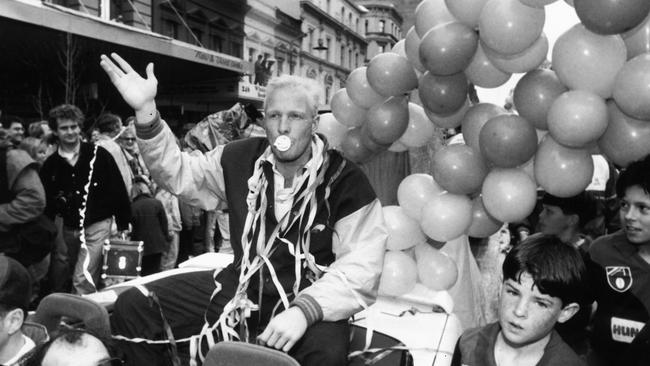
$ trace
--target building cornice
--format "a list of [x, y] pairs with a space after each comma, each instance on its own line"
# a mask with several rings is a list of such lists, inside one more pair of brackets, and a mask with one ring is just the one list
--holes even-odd
[[[351, 37], [355, 38], [361, 43], [367, 46], [367, 41], [364, 36], [356, 32], [351, 28], [335, 18], [308, 0], [301, 0], [300, 3], [301, 7], [304, 11], [308, 11], [315, 15], [320, 19], [324, 20], [336, 30], [344, 33]], [[358, 9], [356, 5], [354, 9]]]

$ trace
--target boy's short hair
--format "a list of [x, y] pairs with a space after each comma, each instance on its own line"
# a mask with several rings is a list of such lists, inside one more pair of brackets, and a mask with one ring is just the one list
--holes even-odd
[[12, 115], [5, 115], [0, 118], [0, 122], [3, 128], [6, 129], [10, 129], [13, 123], [19, 123], [24, 126], [24, 122], [23, 121], [20, 117]]
[[627, 189], [633, 186], [639, 186], [648, 194], [650, 194], [650, 155], [648, 155], [644, 158], [632, 163], [622, 171], [616, 184], [616, 194], [619, 199], [624, 197]]
[[5, 256], [0, 256], [0, 314], [6, 314], [6, 312], [16, 309], [21, 309], [26, 315], [31, 298], [31, 291], [32, 287], [29, 273], [22, 264], [12, 258]]
[[544, 193], [542, 200], [542, 204], [559, 207], [565, 215], [569, 215], [576, 214], [579, 218], [579, 225], [581, 227], [597, 216], [597, 209], [596, 200], [586, 192], [581, 192], [580, 194], [569, 197], [558, 197], [548, 193]]
[[82, 128], [85, 118], [83, 113], [77, 106], [69, 104], [63, 104], [53, 108], [49, 112], [48, 125], [52, 131], [56, 131], [58, 124], [58, 119], [69, 119], [76, 122]]
[[100, 133], [112, 133], [116, 132], [120, 130], [122, 126], [122, 122], [121, 118], [117, 115], [110, 113], [104, 113], [97, 118], [95, 125]]
[[581, 255], [578, 250], [569, 244], [562, 242], [557, 236], [538, 234], [529, 237], [517, 245], [507, 254], [502, 267], [504, 281], [510, 279], [519, 282], [522, 274], [526, 273], [531, 276], [535, 285], [541, 293], [561, 299], [563, 306], [573, 303], [581, 304], [585, 299], [584, 293], [587, 273], [585, 264]]

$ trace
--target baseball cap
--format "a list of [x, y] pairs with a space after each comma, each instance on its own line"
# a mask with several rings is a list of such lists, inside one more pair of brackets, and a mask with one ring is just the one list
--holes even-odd
[[31, 297], [31, 285], [30, 276], [26, 268], [17, 261], [7, 256], [0, 256], [0, 306], [4, 307], [8, 310], [19, 308], [26, 312], [29, 305]]

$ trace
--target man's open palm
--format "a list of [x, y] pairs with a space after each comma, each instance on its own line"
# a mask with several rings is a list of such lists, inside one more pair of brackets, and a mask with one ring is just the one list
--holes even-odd
[[153, 71], [153, 64], [149, 63], [146, 68], [146, 79], [141, 76], [123, 59], [115, 53], [111, 53], [112, 60], [105, 55], [101, 55], [101, 60], [100, 64], [127, 104], [128, 104], [136, 111], [142, 110], [144, 107], [153, 102], [157, 92], [157, 80]]

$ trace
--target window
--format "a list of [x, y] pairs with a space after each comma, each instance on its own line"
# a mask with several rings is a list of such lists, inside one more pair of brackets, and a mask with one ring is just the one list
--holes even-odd
[[380, 33], [384, 33], [385, 29], [385, 22], [384, 20], [380, 20], [379, 23], [379, 31]]
[[344, 65], [345, 55], [345, 46], [343, 45], [341, 45], [340, 50], [340, 66], [342, 66]]
[[203, 32], [200, 30], [196, 28], [190, 28], [192, 33], [194, 34], [194, 36], [190, 35], [189, 34], [190, 39], [190, 43], [197, 45], [201, 45], [203, 43], [202, 39], [203, 35]]
[[312, 53], [311, 52], [311, 51], [314, 46], [314, 31], [315, 30], [311, 29], [309, 31], [309, 37], [308, 52]]
[[369, 22], [366, 18], [365, 23], [365, 34], [368, 34], [369, 30]]
[[379, 53], [384, 53], [385, 51], [385, 46], [384, 44], [380, 44], [378, 45], [379, 51]]
[[348, 23], [350, 27], [351, 29], [353, 25], [352, 17], [352, 13], [349, 13], [348, 19]]
[[178, 38], [178, 24], [174, 21], [167, 19], [163, 21], [163, 34], [170, 37], [175, 39]]
[[352, 50], [350, 47], [348, 50], [348, 68], [352, 69]]
[[327, 0], [326, 5], [326, 12], [329, 14], [331, 11], [331, 0]]
[[255, 60], [255, 56], [256, 52], [255, 48], [249, 48], [249, 61], [252, 62]]
[[236, 42], [232, 42], [232, 47], [231, 51], [233, 52], [229, 53], [233, 56], [238, 57], [242, 57], [242, 46], [241, 44]]
[[[223, 50], [223, 39], [220, 35], [214, 34], [213, 33], [210, 37], [210, 41], [209, 48], [213, 50], [218, 52], [222, 52]], [[252, 58], [253, 55], [249, 53], [249, 56]], [[254, 50], [255, 49], [250, 49], [249, 52]], [[198, 38], [198, 33], [197, 36]]]
[[330, 54], [331, 40], [328, 36], [326, 39], [326, 44], [325, 46], [327, 47], [326, 54], [325, 58], [328, 62], [332, 60], [330, 60]]
[[356, 18], [355, 27], [355, 32], [357, 32], [358, 34], [359, 30], [359, 18]]
[[341, 9], [341, 22], [343, 23], [345, 20], [345, 9], [343, 6]]
[[355, 68], [358, 67], [359, 67], [359, 54], [357, 51], [355, 54]]

